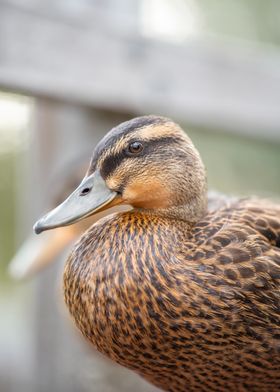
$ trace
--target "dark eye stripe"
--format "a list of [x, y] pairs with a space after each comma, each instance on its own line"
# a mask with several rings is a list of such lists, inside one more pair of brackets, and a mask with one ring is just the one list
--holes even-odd
[[121, 152], [107, 156], [103, 162], [101, 167], [100, 170], [101, 176], [105, 179], [120, 165], [123, 160], [127, 158], [125, 151], [121, 151]]
[[[126, 159], [139, 159], [139, 156], [133, 157], [129, 157], [125, 150], [120, 151], [120, 152], [107, 156], [104, 160], [100, 169], [101, 175], [105, 180], [109, 175], [113, 173], [116, 168]], [[142, 141], [144, 148], [141, 154], [140, 158], [141, 160], [141, 156], [145, 156], [151, 153], [158, 148], [164, 145], [170, 146], [178, 143], [181, 139], [174, 137], [161, 137], [163, 138], [152, 139], [148, 141]], [[152, 155], [151, 158], [152, 160]]]

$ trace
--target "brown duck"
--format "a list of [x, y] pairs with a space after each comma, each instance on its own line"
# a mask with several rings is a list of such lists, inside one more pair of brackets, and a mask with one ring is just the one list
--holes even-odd
[[78, 188], [59, 206], [36, 223], [35, 232], [71, 224], [97, 212], [119, 204], [129, 204], [135, 208], [131, 211], [110, 215], [98, 221], [79, 240], [67, 262], [64, 274], [64, 289], [66, 303], [78, 327], [86, 338], [101, 352], [117, 362], [135, 371], [153, 384], [166, 391], [266, 391], [280, 391], [280, 207], [269, 202], [248, 199], [229, 202], [210, 210], [207, 206], [207, 191], [205, 170], [199, 154], [186, 134], [171, 120], [155, 116], [144, 116], [124, 123], [111, 130], [96, 147], [87, 174]]

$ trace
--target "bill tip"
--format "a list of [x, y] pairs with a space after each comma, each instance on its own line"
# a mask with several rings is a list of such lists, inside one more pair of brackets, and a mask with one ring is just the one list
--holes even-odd
[[40, 221], [38, 221], [34, 224], [33, 229], [33, 230], [35, 234], [39, 234], [44, 231], [44, 230], [41, 224], [40, 225]]

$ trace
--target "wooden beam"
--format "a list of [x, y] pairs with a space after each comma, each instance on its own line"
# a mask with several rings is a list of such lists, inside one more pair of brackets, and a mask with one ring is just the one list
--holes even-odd
[[213, 42], [187, 42], [182, 46], [146, 40], [137, 33], [135, 26], [135, 19], [125, 28], [120, 29], [120, 25], [129, 19], [129, 14], [117, 24], [112, 23], [114, 19], [108, 10], [93, 8], [87, 19], [84, 11], [76, 14], [67, 11], [54, 12], [29, 0], [26, 4], [18, 0], [0, 1], [0, 87], [29, 94], [63, 99], [104, 108], [137, 113], [160, 113], [197, 126], [238, 132], [270, 139], [280, 139], [280, 54], [275, 50], [263, 50], [250, 47], [241, 47], [235, 43]]

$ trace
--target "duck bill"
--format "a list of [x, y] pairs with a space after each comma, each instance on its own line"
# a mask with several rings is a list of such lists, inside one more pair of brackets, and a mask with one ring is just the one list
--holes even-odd
[[120, 203], [117, 193], [108, 188], [99, 171], [97, 171], [86, 177], [71, 195], [66, 200], [53, 210], [45, 215], [35, 223], [34, 228], [35, 233], [38, 234], [44, 231], [63, 226], [70, 225], [95, 213], [106, 209]]

